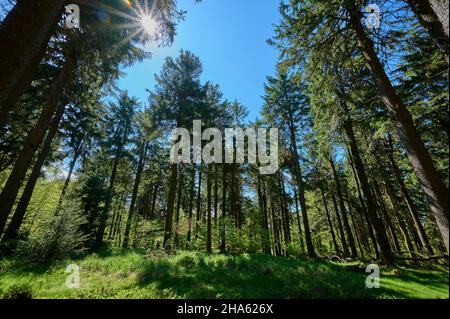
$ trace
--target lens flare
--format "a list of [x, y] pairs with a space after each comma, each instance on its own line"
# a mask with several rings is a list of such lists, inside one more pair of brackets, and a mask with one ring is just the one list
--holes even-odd
[[144, 14], [141, 17], [141, 21], [142, 27], [143, 27], [145, 32], [150, 35], [154, 33], [156, 28], [156, 23], [152, 16], [148, 14]]

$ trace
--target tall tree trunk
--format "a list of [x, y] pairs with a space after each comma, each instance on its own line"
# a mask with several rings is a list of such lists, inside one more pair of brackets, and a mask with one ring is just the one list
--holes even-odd
[[214, 176], [214, 220], [215, 226], [217, 226], [218, 220], [218, 167], [215, 163], [214, 168], [215, 173]]
[[302, 216], [304, 227], [306, 245], [308, 253], [309, 256], [314, 258], [316, 255], [312, 241], [307, 211], [306, 201], [304, 189], [304, 183], [301, 177], [301, 172], [299, 172], [299, 167], [297, 168], [298, 174], [297, 176], [298, 180], [298, 191], [299, 197]]
[[364, 221], [364, 211], [360, 208], [362, 207], [358, 206], [359, 212], [357, 215], [359, 218], [360, 230], [362, 233], [362, 237], [365, 248], [366, 246], [366, 250], [370, 255], [372, 252], [372, 248], [370, 243], [371, 237], [372, 235], [366, 229], [366, 224]]
[[202, 174], [202, 165], [201, 163], [199, 168], [198, 185], [197, 194], [196, 213], [195, 236], [196, 241], [199, 237], [199, 231], [201, 215], [201, 194]]
[[359, 237], [352, 209], [354, 207], [352, 199], [349, 194], [349, 190], [347, 185], [344, 184], [343, 189], [343, 193], [347, 206], [348, 216], [350, 216], [349, 223], [350, 225], [350, 220], [353, 227], [353, 231], [355, 235], [356, 240], [355, 241], [358, 246], [359, 249], [362, 256], [363, 256], [363, 251], [360, 238]]
[[178, 169], [177, 164], [171, 164], [171, 173], [169, 183], [169, 190], [167, 202], [167, 208], [165, 221], [164, 238], [163, 244], [166, 249], [170, 247], [170, 242], [172, 234], [173, 218], [176, 191], [177, 181], [177, 177]]
[[387, 227], [387, 231], [391, 234], [392, 241], [396, 250], [396, 251], [400, 251], [400, 246], [396, 233], [396, 231], [390, 217], [383, 198], [382, 195], [381, 191], [378, 184], [375, 179], [373, 183], [373, 189], [374, 189], [373, 193], [378, 202], [384, 217], [385, 223]]
[[325, 210], [328, 223], [329, 223], [331, 235], [332, 235], [332, 239], [336, 254], [339, 254], [339, 247], [336, 240], [336, 236], [335, 235], [333, 226], [328, 208], [327, 202], [323, 191], [324, 190], [320, 189], [323, 202]]
[[277, 218], [274, 206], [273, 206], [271, 202], [271, 208], [272, 218], [273, 228], [274, 238], [275, 252], [276, 256], [280, 256], [282, 255], [282, 251], [279, 228], [278, 218]]
[[221, 229], [220, 234], [221, 232], [220, 252], [225, 254], [226, 250], [226, 200], [227, 190], [226, 192], [227, 186], [227, 175], [226, 164], [222, 164], [222, 212], [221, 225]]
[[390, 164], [398, 184], [405, 200], [405, 203], [412, 219], [414, 224], [414, 226], [422, 246], [425, 247], [429, 255], [434, 255], [434, 252], [432, 248], [429, 240], [424, 228], [420, 220], [419, 213], [418, 213], [407, 188], [404, 182], [403, 177], [398, 167], [394, 157], [394, 151], [393, 146], [392, 139], [389, 135], [388, 141], [386, 144], [386, 151]]
[[367, 62], [367, 65], [370, 70], [377, 85], [384, 103], [391, 114], [392, 119], [396, 127], [401, 141], [404, 145], [410, 161], [416, 175], [429, 202], [446, 247], [447, 252], [449, 252], [449, 211], [448, 190], [438, 173], [431, 157], [422, 139], [417, 131], [410, 113], [397, 94], [392, 84], [375, 52], [373, 42], [366, 34], [361, 23], [361, 14], [356, 6], [354, 1], [350, 1], [349, 12], [351, 26], [355, 33], [358, 40], [358, 45]]
[[238, 172], [238, 177], [236, 180], [236, 215], [237, 213], [236, 218], [237, 222], [236, 225], [238, 229], [238, 234], [240, 238], [241, 235], [241, 230], [243, 223], [242, 201], [241, 188], [241, 182], [239, 174], [239, 170]]
[[343, 249], [344, 256], [347, 257], [350, 255], [345, 235], [343, 226], [342, 225], [342, 221], [340, 215], [338, 206], [336, 198], [334, 193], [332, 192], [331, 191], [331, 196], [333, 204], [337, 219], [338, 223], [338, 228], [341, 240], [341, 242]]
[[154, 188], [154, 192], [153, 192], [151, 208], [150, 213], [150, 219], [153, 219], [155, 216], [155, 210], [157, 198], [159, 186], [159, 184], [156, 184]]
[[374, 246], [375, 255], [377, 260], [381, 259], [380, 258], [380, 251], [376, 240], [374, 228], [369, 217], [367, 210], [365, 211], [364, 212], [364, 217], [366, 221], [368, 228], [370, 237], [372, 242]]
[[408, 232], [405, 222], [402, 220], [399, 212], [401, 211], [399, 205], [398, 206], [398, 201], [394, 192], [389, 184], [388, 184], [386, 180], [384, 184], [385, 191], [388, 197], [391, 204], [393, 213], [400, 228], [400, 231], [405, 241], [407, 249], [411, 252], [415, 251], [414, 250], [411, 239]]
[[297, 220], [299, 232], [299, 237], [300, 247], [303, 254], [305, 251], [303, 236], [302, 228], [301, 223], [299, 209], [298, 196], [294, 186], [294, 197], [296, 213]]
[[429, 34], [438, 46], [445, 54], [448, 63], [449, 60], [449, 9], [448, 11], [449, 4], [449, 0], [409, 0], [408, 2], [411, 8], [416, 15], [419, 21]]
[[[284, 241], [285, 245], [282, 246], [285, 247], [286, 247], [287, 241], [286, 242], [285, 225], [285, 216], [284, 209], [283, 196], [281, 192], [281, 190], [279, 194], [277, 194], [277, 198], [279, 199], [280, 219], [280, 235], [281, 237]], [[279, 180], [278, 178], [278, 182], [279, 184]]]
[[[354, 217], [351, 209], [349, 208], [349, 213], [352, 223], [354, 232], [355, 232], [356, 241], [358, 245], [358, 247], [360, 251], [362, 258], [364, 258], [364, 252], [362, 246], [361, 240], [359, 235], [358, 232], [357, 225], [356, 225]], [[348, 205], [349, 205], [350, 208], [350, 202]]]
[[16, 4], [3, 21], [0, 26], [0, 125], [4, 122], [8, 112], [15, 107], [19, 98], [31, 84], [33, 76], [45, 54], [47, 45], [62, 15], [64, 0], [18, 0]]
[[366, 205], [368, 217], [372, 225], [376, 242], [378, 246], [381, 261], [387, 264], [392, 264], [393, 258], [391, 248], [382, 223], [377, 214], [375, 201], [373, 197], [363, 163], [361, 158], [353, 129], [353, 125], [348, 111], [347, 106], [344, 101], [343, 105], [346, 116], [343, 126], [349, 141], [350, 150], [355, 167], [361, 186]]
[[355, 243], [353, 235], [348, 220], [347, 211], [345, 207], [343, 195], [340, 181], [332, 158], [329, 157], [330, 168], [331, 167], [335, 182], [339, 205], [344, 225], [345, 230], [347, 234], [347, 238], [350, 246], [351, 254], [351, 258], [357, 258], [357, 252]]
[[141, 213], [145, 220], [150, 220], [150, 212], [151, 206], [152, 192], [156, 185], [151, 184], [146, 192], [144, 197], [141, 201], [140, 209]]
[[206, 249], [207, 253], [212, 253], [212, 223], [211, 219], [212, 215], [211, 206], [212, 208], [211, 202], [212, 204], [211, 197], [211, 186], [212, 182], [211, 175], [211, 164], [208, 165], [207, 180], [207, 206], [206, 210], [207, 216], [207, 230]]
[[257, 191], [259, 203], [260, 213], [261, 228], [262, 234], [261, 233], [262, 247], [262, 251], [267, 254], [270, 253], [270, 246], [269, 229], [267, 219], [267, 200], [265, 194], [264, 185], [262, 185], [261, 176], [257, 173]]
[[114, 228], [113, 235], [113, 243], [118, 242], [118, 246], [122, 245], [121, 234], [121, 225], [124, 212], [126, 199], [127, 195], [128, 185], [128, 180], [127, 183], [124, 188], [124, 192], [121, 195], [115, 206], [117, 206], [117, 218], [116, 222], [113, 227]]
[[129, 243], [129, 237], [131, 225], [132, 220], [139, 187], [141, 177], [145, 162], [146, 149], [147, 149], [146, 143], [142, 140], [140, 148], [139, 160], [132, 192], [132, 196], [129, 209], [123, 241], [123, 248], [127, 248]]
[[[117, 208], [116, 206], [113, 210], [112, 222], [111, 223], [108, 234], [107, 239], [109, 240], [113, 240], [113, 234], [119, 217], [119, 213]], [[84, 212], [87, 214], [87, 211]]]
[[[394, 209], [393, 215], [399, 224], [400, 232], [406, 240], [407, 248], [410, 251], [414, 251], [410, 241], [406, 226], [402, 223], [400, 223], [401, 218], [399, 216], [398, 206], [395, 197], [394, 191], [390, 188], [387, 173], [385, 169], [385, 165], [383, 159], [379, 155], [390, 151], [386, 150], [383, 150], [378, 144], [371, 150], [377, 164], [378, 170], [380, 171], [382, 179], [384, 182], [384, 188], [391, 204]], [[388, 229], [391, 229], [391, 233], [393, 233], [395, 229], [394, 225], [390, 219], [389, 213], [383, 200], [382, 201], [383, 196], [379, 184], [375, 179], [374, 186], [380, 199], [381, 205], [385, 214], [385, 218], [388, 224]], [[397, 251], [401, 251], [400, 244], [394, 233], [392, 237], [394, 241]], [[422, 250], [422, 246], [418, 245], [419, 252]]]
[[108, 191], [108, 195], [105, 202], [105, 205], [100, 215], [100, 221], [95, 240], [94, 247], [97, 248], [102, 244], [107, 222], [108, 215], [111, 205], [114, 192], [114, 188], [117, 171], [118, 163], [120, 159], [119, 153], [118, 155], [117, 153], [114, 159], [112, 171], [110, 177]]
[[18, 233], [23, 221], [37, 181], [40, 175], [42, 167], [51, 149], [52, 142], [57, 133], [66, 105], [65, 101], [62, 101], [59, 105], [56, 113], [52, 120], [51, 124], [44, 142], [38, 157], [33, 167], [33, 169], [22, 194], [13, 216], [8, 226], [2, 239], [2, 241], [14, 240], [17, 239]]
[[193, 205], [195, 193], [195, 177], [196, 173], [195, 166], [193, 166], [192, 169], [190, 189], [189, 203], [188, 210], [188, 222], [187, 243], [187, 249], [190, 249], [192, 229], [193, 206]]
[[183, 175], [180, 167], [180, 176], [178, 180], [178, 184], [177, 201], [175, 219], [175, 231], [174, 246], [176, 249], [179, 245], [179, 231], [180, 211], [182, 203], [182, 194], [184, 179], [184, 173]]
[[58, 207], [61, 205], [66, 192], [71, 179], [76, 162], [81, 154], [82, 142], [82, 140], [80, 140], [74, 149], [74, 152], [73, 157], [69, 165], [69, 171], [64, 183], [58, 203]]
[[[114, 245], [117, 241], [120, 245], [121, 241], [121, 226], [123, 215], [123, 210], [122, 212], [123, 206], [123, 204], [121, 204], [121, 206], [118, 210], [118, 220], [117, 220], [113, 234], [113, 237]], [[125, 198], [122, 198], [122, 203], [124, 199]]]
[[42, 141], [49, 126], [53, 115], [63, 96], [67, 87], [70, 83], [77, 64], [75, 53], [72, 49], [68, 49], [65, 53], [66, 60], [56, 80], [51, 89], [36, 125], [28, 135], [22, 149], [6, 182], [0, 195], [0, 234], [3, 232], [7, 219], [11, 211], [18, 193], [34, 155]]
[[[365, 202], [362, 195], [361, 185], [359, 181], [358, 175], [356, 171], [354, 163], [351, 152], [347, 145], [346, 147], [347, 157], [348, 160], [352, 169], [352, 171], [356, 185], [358, 194], [358, 197], [360, 202], [362, 213], [367, 223], [370, 239], [373, 243], [376, 256], [377, 260], [379, 257], [379, 252], [372, 226], [372, 225], [369, 219]], [[365, 230], [364, 223], [362, 225], [363, 227], [364, 232]]]
[[[230, 211], [230, 215], [234, 218], [234, 222], [236, 229], [237, 227], [237, 214], [236, 197], [235, 188], [236, 184], [235, 179], [235, 154], [234, 157], [233, 164], [230, 165], [231, 170], [230, 171], [231, 178], [230, 185], [230, 206], [231, 210]], [[236, 150], [234, 150], [234, 155], [236, 152]]]
[[[127, 128], [122, 126], [121, 122], [116, 128], [115, 134], [117, 134], [117, 136], [122, 135], [119, 147], [116, 151], [115, 157], [114, 158], [112, 171], [110, 177], [108, 192], [108, 195], [106, 199], [105, 205], [100, 215], [100, 220], [94, 244], [94, 248], [100, 247], [103, 242], [103, 239], [106, 228], [110, 207], [112, 203], [114, 192], [114, 186], [117, 172], [118, 164], [120, 160], [123, 156], [123, 148], [127, 140], [127, 136], [129, 132]], [[121, 242], [120, 237], [121, 234], [119, 230], [119, 246]], [[125, 188], [125, 191], [127, 191], [128, 183]], [[122, 213], [120, 219], [121, 222]]]
[[293, 122], [292, 117], [290, 117], [289, 124], [291, 144], [291, 150], [294, 156], [293, 161], [294, 159], [293, 167], [295, 179], [298, 191], [305, 233], [305, 238], [307, 250], [310, 257], [315, 257], [316, 255], [312, 241], [308, 217], [303, 179], [299, 160], [299, 156], [297, 148], [296, 135], [296, 131]]
[[285, 241], [288, 245], [291, 241], [290, 222], [290, 218], [289, 209], [287, 203], [287, 197], [285, 187], [284, 179], [284, 175], [282, 171], [280, 169], [280, 177], [281, 191], [281, 195], [283, 200], [282, 203], [283, 205], [284, 219], [283, 227], [285, 236]]

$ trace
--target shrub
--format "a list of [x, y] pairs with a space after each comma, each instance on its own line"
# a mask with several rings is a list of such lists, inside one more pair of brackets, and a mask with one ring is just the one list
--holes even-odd
[[8, 289], [5, 293], [1, 293], [3, 299], [32, 299], [33, 295], [32, 290], [30, 286], [26, 284], [16, 284], [12, 286], [8, 288]]
[[186, 269], [188, 270], [192, 270], [196, 268], [197, 262], [195, 257], [190, 255], [186, 255], [181, 258], [178, 263], [180, 265]]
[[27, 240], [19, 241], [16, 251], [17, 255], [22, 256], [26, 262], [33, 263], [45, 263], [50, 261], [63, 259], [82, 252], [86, 249], [82, 246], [88, 237], [79, 229], [86, 221], [82, 215], [79, 203], [73, 199], [64, 203], [55, 215], [43, 218], [36, 230], [32, 232]]

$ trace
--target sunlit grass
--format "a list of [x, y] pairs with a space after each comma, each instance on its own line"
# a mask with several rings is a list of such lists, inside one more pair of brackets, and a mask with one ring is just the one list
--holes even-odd
[[[0, 264], [0, 296], [11, 296], [25, 290], [34, 298], [448, 298], [448, 274], [442, 272], [405, 269], [381, 269], [381, 289], [365, 289], [364, 284], [366, 276], [364, 265], [356, 263], [336, 264], [329, 262], [278, 257], [255, 254], [231, 255], [207, 255], [191, 252], [183, 252], [170, 256], [161, 255], [147, 256], [140, 250], [110, 250], [96, 254], [92, 254], [80, 260], [60, 262], [52, 265], [28, 269], [19, 266], [12, 260], [3, 260]], [[80, 289], [67, 289], [65, 285], [66, 275], [65, 268], [68, 263], [79, 264], [81, 277]]]

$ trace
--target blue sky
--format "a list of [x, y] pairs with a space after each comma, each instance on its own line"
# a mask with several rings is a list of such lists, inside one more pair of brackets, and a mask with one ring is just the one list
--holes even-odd
[[253, 120], [258, 116], [262, 104], [263, 86], [267, 75], [273, 75], [278, 55], [275, 49], [265, 43], [273, 34], [273, 25], [279, 21], [279, 14], [278, 10], [279, 0], [204, 0], [199, 4], [194, 4], [194, 0], [179, 0], [179, 8], [187, 10], [186, 19], [179, 24], [176, 37], [172, 46], [168, 48], [148, 48], [153, 54], [153, 58], [124, 70], [126, 74], [119, 82], [119, 88], [128, 90], [129, 94], [137, 97], [143, 102], [147, 101], [147, 94], [145, 89], [152, 89], [155, 85], [154, 74], [159, 73], [164, 62], [165, 57], [169, 56], [176, 57], [181, 49], [188, 50], [199, 56], [203, 63], [203, 83], [209, 80], [219, 85], [226, 99], [232, 100], [236, 99], [249, 109], [249, 120]]

